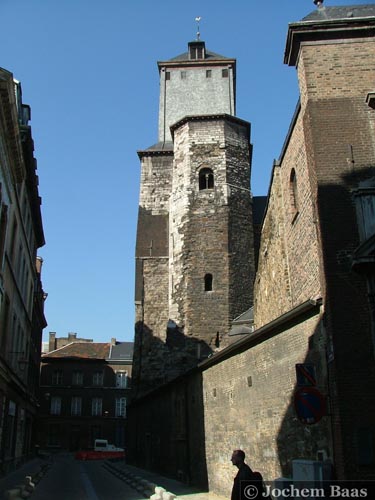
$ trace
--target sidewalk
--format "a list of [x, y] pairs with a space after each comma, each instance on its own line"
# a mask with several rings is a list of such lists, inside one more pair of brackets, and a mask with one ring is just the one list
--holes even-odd
[[122, 473], [123, 477], [133, 477], [134, 488], [138, 490], [137, 486], [140, 485], [146, 481], [162, 488], [182, 499], [187, 500], [228, 500], [226, 497], [214, 494], [216, 493], [202, 491], [195, 487], [189, 486], [176, 480], [165, 477], [158, 474], [126, 464], [123, 462], [113, 462], [107, 461], [106, 466], [112, 469], [117, 476]]
[[32, 476], [36, 474], [40, 470], [42, 466], [46, 464], [46, 460], [41, 458], [37, 457], [25, 463], [20, 467], [0, 478], [0, 500], [3, 500], [5, 491], [13, 488], [19, 484], [23, 483], [26, 476]]

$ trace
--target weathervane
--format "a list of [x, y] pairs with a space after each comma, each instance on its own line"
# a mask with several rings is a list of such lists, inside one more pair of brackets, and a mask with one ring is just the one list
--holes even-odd
[[200, 40], [200, 29], [199, 25], [201, 18], [202, 17], [198, 16], [195, 19], [195, 20], [197, 23], [197, 40]]

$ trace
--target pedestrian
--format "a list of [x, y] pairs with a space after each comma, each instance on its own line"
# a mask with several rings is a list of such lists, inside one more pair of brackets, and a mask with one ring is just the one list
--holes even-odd
[[263, 480], [261, 474], [258, 472], [254, 472], [245, 462], [245, 452], [242, 450], [234, 450], [231, 459], [232, 464], [238, 468], [238, 472], [234, 479], [234, 483], [232, 489], [231, 500], [254, 500], [262, 498], [263, 488]]

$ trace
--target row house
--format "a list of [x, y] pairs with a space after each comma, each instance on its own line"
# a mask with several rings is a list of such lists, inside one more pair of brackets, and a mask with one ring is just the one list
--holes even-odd
[[44, 303], [46, 296], [43, 290], [41, 279], [42, 259], [37, 256], [37, 250], [45, 244], [41, 213], [41, 198], [39, 197], [33, 139], [29, 123], [31, 116], [30, 107], [22, 102], [21, 86], [9, 71], [0, 68], [0, 473], [3, 474], [26, 460], [33, 453], [37, 405], [41, 335], [46, 323], [44, 312]]
[[75, 450], [92, 448], [96, 438], [104, 438], [120, 447], [126, 447], [126, 412], [131, 390], [131, 374], [133, 350], [133, 342], [118, 342], [113, 338], [110, 343], [98, 343], [90, 341], [74, 341], [42, 356], [40, 398], [41, 402], [38, 443], [44, 449], [64, 449]]

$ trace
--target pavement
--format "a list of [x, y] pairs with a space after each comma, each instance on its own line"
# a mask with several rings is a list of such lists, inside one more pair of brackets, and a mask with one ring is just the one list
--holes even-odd
[[7, 490], [11, 489], [20, 484], [23, 484], [26, 476], [34, 476], [39, 473], [42, 469], [46, 469], [51, 465], [50, 458], [45, 458], [37, 457], [25, 463], [20, 467], [9, 473], [1, 477], [0, 478], [0, 500], [4, 500], [5, 496], [4, 494]]
[[216, 494], [212, 492], [205, 492], [195, 487], [190, 486], [173, 479], [162, 476], [156, 473], [132, 466], [120, 461], [107, 461], [105, 465], [109, 470], [114, 470], [117, 477], [122, 476], [126, 482], [133, 484], [133, 487], [139, 491], [145, 490], [144, 498], [149, 498], [149, 486], [153, 487], [158, 486], [175, 495], [180, 499], [189, 500], [227, 500], [227, 498]]
[[[148, 498], [155, 493], [155, 486], [163, 488], [180, 499], [187, 500], [227, 500], [226, 497], [217, 495], [211, 492], [205, 492], [193, 487], [180, 482], [143, 469], [138, 468], [127, 464], [123, 461], [115, 461], [108, 460], [104, 461], [94, 461], [98, 464], [116, 477], [115, 482], [122, 481], [126, 488], [132, 488], [142, 498]], [[37, 498], [42, 494], [42, 498], [47, 498], [42, 492], [43, 489], [49, 491], [48, 478], [58, 467], [58, 463], [62, 460], [68, 460], [67, 464], [74, 461], [73, 454], [65, 454], [50, 459], [40, 458], [35, 458], [26, 463], [16, 470], [8, 474], [0, 479], [0, 500], [6, 500], [5, 492], [13, 488], [17, 485], [23, 483], [25, 476], [34, 476], [42, 469], [51, 471], [47, 473], [47, 478], [42, 477], [34, 492], [31, 495], [30, 500], [34, 497]], [[81, 462], [82, 465], [90, 463], [88, 462]], [[58, 469], [55, 472], [60, 475]], [[99, 499], [102, 495], [95, 497]], [[73, 493], [70, 498], [74, 497]]]

